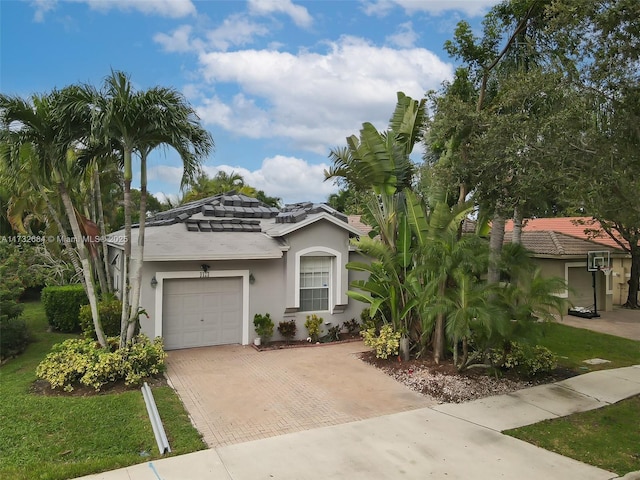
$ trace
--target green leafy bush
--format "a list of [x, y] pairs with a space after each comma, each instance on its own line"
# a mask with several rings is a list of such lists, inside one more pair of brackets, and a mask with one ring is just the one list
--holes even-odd
[[376, 335], [376, 330], [374, 326], [366, 330], [362, 330], [360, 333], [363, 338], [364, 344], [374, 349], [377, 358], [386, 359], [390, 356], [396, 356], [399, 352], [399, 341], [401, 337], [401, 332], [395, 332], [391, 324], [385, 324], [380, 328], [379, 335]]
[[30, 335], [26, 323], [21, 318], [10, 318], [3, 314], [0, 318], [0, 360], [22, 353], [26, 348], [30, 340]]
[[516, 342], [510, 342], [506, 350], [493, 350], [490, 355], [491, 362], [497, 367], [506, 370], [513, 369], [527, 376], [534, 376], [541, 373], [546, 373], [552, 371], [557, 366], [557, 358], [549, 349], [543, 346], [537, 345], [533, 347]]
[[165, 369], [166, 354], [163, 349], [162, 339], [158, 337], [152, 342], [149, 338], [143, 335], [139, 335], [124, 348], [117, 348], [118, 342], [118, 337], [109, 337], [109, 348], [101, 348], [99, 344], [91, 339], [69, 339], [59, 344], [54, 345], [51, 351], [38, 366], [36, 370], [36, 376], [49, 382], [52, 388], [62, 388], [66, 391], [71, 391], [80, 384], [91, 387], [98, 391], [106, 385], [122, 380], [127, 385], [138, 385], [146, 378], [161, 374]]
[[293, 320], [280, 322], [277, 328], [280, 334], [288, 341], [292, 340], [295, 336], [297, 330], [297, 326], [295, 320], [291, 319]]
[[330, 341], [339, 341], [340, 339], [341, 326], [337, 325], [335, 326], [329, 327], [327, 336], [329, 340]]
[[42, 301], [49, 324], [55, 329], [62, 332], [76, 332], [80, 330], [79, 317], [80, 307], [88, 303], [88, 300], [82, 285], [69, 285], [60, 287], [56, 286], [45, 287], [42, 291]]
[[269, 313], [263, 314], [265, 315], [256, 314], [253, 321], [256, 333], [262, 340], [266, 342], [270, 339], [273, 334], [274, 328], [274, 324], [271, 318]]
[[[109, 297], [99, 302], [98, 305], [99, 315], [105, 336], [120, 336], [121, 318], [122, 302], [114, 297]], [[90, 305], [84, 305], [80, 308], [79, 315], [79, 319], [80, 327], [86, 338], [96, 338], [92, 315]]]
[[349, 334], [353, 334], [357, 333], [360, 327], [360, 325], [356, 319], [354, 318], [353, 318], [343, 323], [343, 328], [346, 329]]
[[306, 316], [306, 320], [304, 325], [312, 342], [318, 342], [320, 336], [321, 328], [323, 321], [322, 317], [319, 317], [315, 314]]

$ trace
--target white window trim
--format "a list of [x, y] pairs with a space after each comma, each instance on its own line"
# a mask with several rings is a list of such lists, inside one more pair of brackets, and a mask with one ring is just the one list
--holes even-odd
[[295, 273], [294, 286], [295, 290], [294, 303], [295, 308], [300, 308], [300, 267], [301, 257], [316, 252], [320, 252], [328, 254], [332, 257], [330, 263], [329, 282], [330, 280], [329, 291], [329, 313], [333, 314], [336, 304], [335, 300], [339, 296], [342, 289], [342, 281], [340, 271], [340, 267], [342, 264], [342, 255], [339, 251], [326, 247], [319, 246], [306, 248], [295, 253]]
[[[208, 278], [223, 278], [242, 277], [242, 345], [249, 345], [249, 282], [250, 270], [237, 270], [215, 271], [210, 270], [208, 273]], [[156, 272], [155, 276], [158, 283], [155, 289], [155, 336], [162, 336], [163, 312], [163, 300], [164, 280], [171, 279], [184, 279], [201, 278], [202, 272], [198, 271], [178, 271], [176, 272]]]

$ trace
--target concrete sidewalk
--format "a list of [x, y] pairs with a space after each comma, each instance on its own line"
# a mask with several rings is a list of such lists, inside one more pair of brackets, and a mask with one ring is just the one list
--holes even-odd
[[310, 480], [321, 479], [382, 479], [402, 477], [412, 479], [492, 479], [496, 478], [586, 480], [619, 478], [614, 474], [536, 447], [500, 433], [502, 430], [604, 406], [640, 393], [640, 365], [631, 367], [593, 372], [559, 382], [461, 404], [444, 404], [338, 425], [257, 440], [149, 462], [118, 470], [81, 478], [88, 480], [134, 480], [223, 479], [236, 480], [273, 479]]

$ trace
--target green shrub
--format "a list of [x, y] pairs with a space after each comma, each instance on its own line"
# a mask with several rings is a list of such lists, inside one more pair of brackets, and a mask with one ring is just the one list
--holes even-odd
[[506, 350], [493, 350], [490, 355], [491, 362], [497, 367], [506, 370], [515, 370], [527, 376], [534, 376], [541, 373], [546, 373], [551, 371], [556, 368], [557, 362], [556, 356], [547, 348], [543, 346], [537, 345], [533, 347], [515, 342], [510, 342]]
[[166, 354], [163, 349], [162, 339], [158, 336], [153, 342], [145, 335], [140, 335], [124, 348], [117, 349], [118, 337], [109, 337], [109, 348], [101, 348], [99, 344], [91, 339], [69, 339], [59, 344], [54, 345], [51, 351], [38, 366], [36, 370], [36, 377], [48, 381], [53, 389], [62, 388], [66, 391], [72, 391], [77, 385], [83, 385], [91, 387], [98, 391], [106, 385], [122, 380], [127, 385], [139, 385], [146, 378], [161, 374], [165, 369]]
[[361, 330], [361, 335], [364, 340], [364, 344], [374, 349], [377, 358], [386, 359], [390, 356], [397, 356], [399, 352], [399, 341], [401, 337], [401, 332], [395, 332], [391, 324], [385, 324], [380, 329], [379, 335], [376, 335], [376, 330], [374, 326], [366, 330]]
[[[120, 336], [121, 318], [122, 302], [113, 296], [99, 302], [98, 307], [101, 325], [106, 336]], [[84, 305], [80, 308], [79, 315], [79, 321], [80, 327], [86, 338], [96, 338], [92, 315], [90, 305]]]
[[80, 330], [79, 317], [80, 307], [88, 303], [88, 300], [82, 285], [69, 285], [60, 287], [56, 286], [45, 287], [42, 291], [42, 301], [49, 324], [55, 329], [62, 332], [76, 332]]
[[269, 313], [263, 314], [265, 315], [256, 314], [253, 321], [255, 329], [256, 334], [265, 342], [269, 340], [273, 334], [274, 328], [274, 324], [271, 318]]
[[339, 341], [340, 339], [341, 326], [337, 325], [333, 326], [328, 329], [327, 338], [328, 336], [329, 341]]
[[343, 323], [343, 328], [346, 329], [349, 334], [353, 334], [357, 333], [360, 327], [360, 325], [356, 319], [354, 318], [353, 318]]
[[288, 341], [292, 340], [295, 336], [297, 330], [297, 326], [295, 320], [291, 319], [293, 320], [280, 322], [277, 328], [280, 334]]
[[320, 336], [321, 328], [323, 321], [322, 317], [319, 317], [315, 314], [306, 316], [306, 320], [304, 325], [312, 342], [318, 342]]
[[30, 340], [30, 335], [26, 323], [21, 318], [10, 318], [5, 315], [0, 315], [0, 360], [22, 353], [26, 348]]

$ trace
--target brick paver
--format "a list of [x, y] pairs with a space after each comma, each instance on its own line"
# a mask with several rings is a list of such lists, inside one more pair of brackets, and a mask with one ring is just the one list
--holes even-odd
[[314, 428], [339, 424], [433, 405], [435, 402], [412, 391], [387, 375], [357, 358], [356, 353], [366, 349], [361, 342], [260, 352], [249, 346], [232, 345], [169, 351], [167, 377], [182, 399], [196, 427], [209, 447], [217, 447]]

